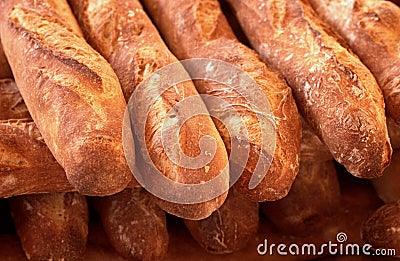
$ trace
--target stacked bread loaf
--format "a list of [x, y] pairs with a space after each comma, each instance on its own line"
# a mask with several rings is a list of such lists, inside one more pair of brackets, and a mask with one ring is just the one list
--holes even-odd
[[[329, 241], [370, 246], [370, 255], [385, 249], [387, 255], [400, 256], [400, 180], [397, 176], [400, 162], [400, 7], [383, 0], [323, 1], [303, 0], [129, 0], [0, 0], [0, 260], [104, 260], [257, 259], [269, 254], [274, 259], [307, 260], [335, 255], [323, 247]], [[266, 246], [273, 243], [288, 245], [313, 244], [318, 251], [286, 256]]]

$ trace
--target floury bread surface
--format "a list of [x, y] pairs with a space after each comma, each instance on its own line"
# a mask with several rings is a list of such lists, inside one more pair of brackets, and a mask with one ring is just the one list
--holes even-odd
[[56, 9], [50, 9], [51, 5], [46, 1], [9, 1], [1, 1], [0, 29], [3, 46], [21, 94], [43, 138], [60, 165], [65, 169], [68, 180], [79, 192], [89, 195], [106, 195], [115, 193], [124, 189], [133, 177], [126, 162], [122, 146], [122, 123], [125, 107], [125, 103], [117, 77], [105, 59], [88, 45], [85, 40], [63, 19], [75, 20], [71, 13], [68, 16]]
[[322, 23], [311, 7], [297, 0], [249, 0], [245, 1], [237, 0], [228, 0], [252, 45], [260, 54], [263, 59], [278, 69], [285, 77], [293, 91], [299, 110], [315, 132], [328, 147], [335, 159], [340, 163], [345, 166], [348, 171], [357, 177], [370, 178], [381, 176], [385, 167], [389, 164], [392, 152], [387, 130], [383, 96], [371, 72], [363, 65], [359, 59], [340, 44], [329, 28]]
[[371, 71], [374, 75], [382, 90], [385, 98], [386, 108], [389, 115], [400, 124], [400, 32], [399, 28], [400, 24], [400, 8], [389, 1], [363, 0], [341, 1], [333, 0], [303, 0], [308, 1], [322, 19], [328, 23], [331, 27], [343, 37], [354, 52], [359, 56], [362, 61]]

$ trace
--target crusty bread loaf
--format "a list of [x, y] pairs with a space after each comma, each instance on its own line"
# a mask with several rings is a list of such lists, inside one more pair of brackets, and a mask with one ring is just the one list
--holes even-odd
[[205, 219], [196, 221], [190, 220], [185, 220], [184, 222], [194, 239], [208, 252], [215, 254], [225, 254], [234, 252], [244, 248], [247, 244], [257, 233], [259, 222], [258, 203], [251, 201], [233, 189], [231, 189], [224, 204], [209, 217]]
[[386, 170], [385, 168], [384, 174], [380, 177], [371, 181], [378, 195], [384, 202], [388, 203], [395, 202], [400, 200], [400, 174], [399, 176], [400, 170], [400, 151], [396, 150], [398, 151], [394, 151], [391, 163], [390, 164]]
[[[167, 65], [178, 61], [167, 48], [151, 21], [147, 16], [138, 0], [126, 1], [118, 1], [112, 0], [100, 2], [93, 0], [69, 0], [71, 6], [88, 40], [110, 63], [119, 77], [127, 101], [139, 84], [153, 74], [157, 70]], [[189, 81], [169, 87], [163, 94], [158, 86], [145, 86], [145, 91], [138, 94], [133, 105], [135, 109], [132, 113], [133, 124], [138, 142], [138, 154], [149, 155], [152, 162], [141, 160], [136, 160], [138, 169], [145, 174], [149, 170], [149, 166], [153, 165], [165, 176], [177, 182], [189, 184], [198, 184], [212, 179], [227, 169], [228, 163], [226, 149], [210, 117], [206, 115], [195, 115], [185, 122], [180, 129], [178, 140], [173, 144], [179, 144], [182, 151], [189, 157], [194, 157], [200, 154], [199, 141], [204, 136], [212, 137], [216, 145], [216, 151], [214, 156], [205, 168], [190, 169], [183, 166], [179, 162], [175, 163], [169, 158], [163, 143], [162, 131], [163, 125], [168, 116], [168, 112], [178, 103], [190, 97], [194, 97], [202, 104], [201, 100], [192, 82]], [[182, 204], [165, 201], [160, 198], [157, 202], [161, 208], [172, 214], [189, 219], [199, 219], [207, 217], [221, 205], [226, 197], [226, 193], [222, 193], [222, 195], [211, 200], [197, 204]], [[220, 188], [227, 193], [229, 178], [226, 174]], [[159, 183], [151, 185], [147, 183], [146, 187], [159, 186]], [[144, 125], [144, 133], [140, 133], [140, 127]], [[172, 188], [161, 188], [171, 193]], [[199, 105], [206, 111], [205, 105]], [[176, 114], [177, 120], [182, 116]], [[153, 98], [150, 102], [155, 104], [146, 104]]]
[[0, 120], [17, 119], [25, 118], [30, 119], [30, 114], [24, 102], [16, 84], [14, 80], [10, 79], [0, 79]]
[[400, 8], [389, 1], [363, 0], [345, 1], [323, 0], [303, 0], [309, 2], [321, 18], [325, 21], [345, 39], [353, 51], [359, 56], [362, 61], [371, 71], [374, 75], [382, 90], [385, 98], [386, 110], [391, 117], [400, 123], [400, 32], [399, 28], [400, 20]]
[[301, 117], [302, 127], [302, 140], [300, 150], [300, 155], [301, 163], [308, 162], [322, 162], [334, 159], [328, 148], [319, 138], [314, 132], [307, 122]]
[[88, 210], [85, 197], [75, 193], [53, 193], [51, 194], [28, 195], [13, 197], [9, 199], [9, 203], [17, 233], [21, 241], [25, 254], [29, 260], [82, 260], [85, 249], [88, 232]]
[[298, 236], [308, 236], [317, 233], [325, 227], [329, 220], [338, 211], [340, 200], [340, 188], [334, 164], [332, 160], [323, 162], [304, 162], [301, 160], [299, 173], [287, 197], [277, 201], [261, 203], [260, 207], [263, 212], [283, 233]]
[[13, 78], [11, 69], [9, 65], [6, 57], [2, 46], [1, 39], [0, 40], [0, 79], [7, 78]]
[[125, 108], [125, 104], [118, 80], [110, 65], [65, 23], [62, 17], [53, 9], [48, 8], [45, 1], [24, 1], [20, 3], [10, 0], [1, 2], [1, 36], [5, 52], [12, 69], [17, 85], [36, 124], [48, 146], [57, 160], [65, 170], [68, 180], [79, 192], [90, 195], [108, 195], [122, 190], [133, 177], [126, 162], [122, 146], [122, 122]]
[[166, 254], [168, 247], [168, 234], [165, 213], [152, 200], [146, 191], [140, 188], [134, 189], [127, 189], [117, 194], [111, 196], [100, 198], [92, 198], [92, 206], [99, 212], [105, 232], [111, 244], [120, 255], [129, 260], [161, 260]]
[[381, 207], [373, 213], [363, 225], [362, 230], [362, 237], [365, 242], [372, 245], [372, 249], [384, 249], [388, 251], [387, 249], [396, 250], [389, 255], [394, 255], [400, 258], [400, 201], [392, 203], [389, 203]]
[[357, 58], [338, 43], [337, 39], [330, 34], [330, 30], [320, 21], [310, 6], [304, 5], [300, 0], [249, 0], [245, 1], [233, 0], [228, 0], [235, 12], [251, 44], [267, 62], [280, 70], [292, 88], [299, 110], [315, 132], [328, 147], [336, 160], [347, 168], [349, 172], [358, 177], [371, 178], [380, 176], [390, 160], [392, 150], [390, 145], [387, 131], [383, 96], [372, 74]]
[[[301, 134], [301, 125], [296, 105], [289, 88], [284, 80], [276, 71], [269, 68], [263, 63], [255, 52], [242, 44], [238, 42], [221, 10], [217, 0], [192, 0], [188, 1], [182, 0], [169, 1], [165, 0], [144, 0], [143, 2], [172, 50], [180, 59], [201, 58], [215, 59], [230, 63], [249, 75], [258, 84], [260, 95], [264, 94], [271, 107], [271, 112], [266, 108], [262, 111], [255, 111], [254, 105], [241, 94], [238, 90], [224, 84], [208, 81], [195, 81], [196, 87], [201, 94], [213, 96], [224, 101], [236, 110], [239, 114], [233, 115], [227, 110], [217, 110], [213, 111], [216, 118], [215, 123], [222, 137], [229, 152], [241, 150], [242, 142], [248, 142], [250, 146], [250, 153], [243, 172], [235, 187], [240, 192], [255, 201], [276, 200], [286, 196], [298, 171]], [[276, 139], [275, 154], [273, 155], [266, 148], [262, 141], [264, 129], [261, 129], [258, 118], [259, 114], [272, 114], [276, 125]], [[249, 183], [258, 162], [269, 162], [272, 155], [273, 159], [271, 166], [265, 163], [266, 168], [261, 169], [256, 175], [266, 174], [262, 181], [254, 188], [250, 188]], [[234, 158], [229, 162], [232, 163], [231, 172], [240, 168], [241, 164]], [[237, 122], [243, 122], [249, 134], [245, 136], [236, 129], [243, 127]], [[255, 96], [258, 95], [249, 88], [248, 92]], [[261, 97], [253, 97], [257, 99], [264, 99]], [[231, 129], [237, 131], [232, 134]]]

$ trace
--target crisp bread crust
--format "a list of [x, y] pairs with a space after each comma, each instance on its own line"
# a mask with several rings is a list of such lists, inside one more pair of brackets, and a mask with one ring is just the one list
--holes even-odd
[[[5, 52], [13, 71], [16, 82], [34, 121], [51, 151], [57, 160], [65, 170], [68, 180], [79, 192], [89, 195], [106, 195], [115, 193], [124, 189], [132, 177], [124, 156], [122, 145], [122, 123], [125, 107], [125, 103], [117, 77], [105, 59], [88, 45], [85, 40], [64, 24], [62, 18], [42, 5], [31, 8], [29, 4], [23, 4], [10, 5], [3, 9], [1, 21], [1, 35]], [[23, 1], [32, 4], [31, 1]]]
[[[236, 66], [253, 78], [263, 92], [271, 107], [276, 125], [276, 144], [274, 158], [270, 167], [264, 178], [256, 188], [249, 190], [249, 182], [258, 161], [262, 161], [272, 155], [262, 150], [261, 129], [251, 104], [238, 92], [224, 85], [211, 82], [196, 82], [196, 87], [200, 93], [217, 97], [232, 105], [239, 113], [245, 123], [248, 133], [248, 137], [231, 137], [228, 131], [220, 121], [214, 121], [229, 152], [238, 148], [231, 148], [231, 139], [245, 139], [251, 146], [249, 158], [242, 175], [235, 185], [236, 189], [254, 201], [276, 200], [286, 196], [298, 171], [299, 163], [299, 155], [301, 136], [301, 125], [296, 105], [290, 89], [278, 72], [268, 67], [263, 63], [255, 52], [242, 44], [237, 40], [221, 10], [218, 1], [213, 0], [201, 1], [179, 1], [145, 0], [144, 4], [159, 28], [171, 49], [180, 59], [199, 58], [207, 58], [221, 60]], [[237, 120], [234, 115], [228, 115], [227, 111], [216, 112], [219, 118], [233, 121]]]
[[83, 255], [85, 251], [88, 232], [88, 224], [89, 214], [85, 197], [75, 192], [69, 193], [57, 193], [34, 195], [27, 195], [9, 198], [9, 203], [15, 226], [23, 248], [26, 255], [29, 260], [83, 260]]
[[271, 0], [257, 1], [253, 0], [247, 1], [229, 0], [242, 26], [252, 45], [268, 63], [280, 70], [292, 88], [299, 110], [315, 132], [328, 147], [336, 160], [347, 168], [349, 172], [358, 177], [371, 178], [380, 176], [390, 160], [392, 151], [387, 132], [383, 96], [373, 76], [357, 57], [340, 45], [336, 38], [331, 35], [324, 24], [317, 17], [310, 6], [305, 5], [300, 1]]
[[400, 36], [399, 23], [400, 25], [400, 8], [391, 2], [385, 1], [363, 0], [344, 1], [328, 0], [319, 1], [315, 0], [304, 0], [308, 1], [322, 19], [324, 20], [344, 38], [352, 49], [360, 58], [365, 65], [371, 70], [380, 86], [385, 97], [386, 109], [389, 115], [398, 122], [400, 122]]

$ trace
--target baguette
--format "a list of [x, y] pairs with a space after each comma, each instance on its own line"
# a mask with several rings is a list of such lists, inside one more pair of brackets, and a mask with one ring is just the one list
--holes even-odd
[[388, 1], [365, 0], [343, 1], [341, 2], [329, 0], [304, 0], [309, 2], [321, 18], [325, 21], [344, 38], [353, 51], [357, 54], [365, 65], [371, 70], [382, 90], [385, 100], [387, 113], [397, 122], [400, 123], [400, 35], [399, 27], [400, 21], [400, 8], [394, 4]]
[[300, 111], [315, 132], [328, 147], [336, 160], [347, 168], [349, 172], [355, 176], [365, 178], [372, 178], [381, 176], [384, 169], [389, 163], [392, 151], [387, 131], [383, 97], [374, 77], [358, 58], [339, 44], [336, 38], [332, 36], [330, 31], [316, 16], [312, 9], [298, 0], [293, 1], [283, 0], [250, 0], [246, 1], [234, 0], [228, 0], [252, 45], [261, 55], [264, 60], [281, 71], [291, 87]]
[[[168, 49], [162, 40], [156, 29], [143, 10], [138, 0], [126, 1], [104, 1], [100, 3], [94, 0], [70, 0], [71, 7], [81, 25], [88, 42], [108, 60], [118, 75], [126, 100], [128, 100], [141, 82], [149, 77], [157, 70], [167, 65], [178, 61]], [[153, 166], [166, 177], [176, 182], [188, 184], [198, 184], [211, 180], [223, 172], [227, 174], [228, 161], [226, 149], [209, 115], [195, 115], [185, 122], [181, 128], [176, 142], [188, 157], [194, 157], [202, 153], [199, 148], [199, 140], [204, 136], [209, 136], [215, 141], [216, 151], [213, 158], [204, 168], [190, 169], [181, 165], [179, 160], [175, 163], [171, 160], [163, 143], [163, 124], [167, 119], [169, 110], [174, 111], [174, 106], [188, 98], [195, 98], [202, 110], [207, 111], [191, 80], [168, 88], [165, 92], [161, 92], [159, 86], [145, 86], [145, 91], [138, 94], [134, 100], [133, 123], [135, 135], [138, 141], [138, 154], [150, 156], [150, 160], [142, 158], [136, 160], [139, 171], [147, 174], [155, 172]], [[222, 205], [227, 195], [229, 176], [222, 176], [222, 182], [216, 190], [224, 191], [221, 195], [201, 203], [185, 204], [164, 200], [160, 198], [155, 199], [158, 205], [166, 211], [177, 216], [190, 219], [201, 219], [207, 217]], [[168, 195], [176, 191], [172, 188], [166, 187], [161, 187]], [[154, 184], [145, 184], [147, 190], [151, 187], [160, 187], [159, 182]], [[159, 96], [151, 106], [145, 103], [157, 96]], [[139, 130], [144, 124], [143, 133]], [[150, 108], [147, 114], [146, 108]]]
[[86, 198], [76, 193], [54, 193], [50, 194], [30, 195], [13, 197], [9, 199], [9, 204], [16, 229], [26, 255], [29, 260], [82, 260], [85, 249], [88, 232], [88, 212]]
[[287, 197], [277, 201], [261, 203], [260, 206], [261, 211], [284, 233], [290, 235], [303, 237], [315, 234], [324, 229], [329, 222], [331, 217], [335, 214], [340, 205], [340, 188], [334, 164], [332, 160], [323, 162], [304, 162], [301, 160], [299, 173]]
[[235, 252], [244, 248], [251, 239], [254, 238], [257, 232], [259, 223], [258, 203], [250, 201], [245, 197], [240, 194], [233, 189], [231, 189], [226, 200], [220, 209], [216, 210], [211, 216], [205, 219], [196, 221], [192, 220], [183, 220], [186, 226], [193, 237], [206, 251], [215, 254], [225, 254]]
[[[229, 114], [229, 110], [213, 110], [216, 117], [215, 123], [222, 137], [229, 152], [240, 151], [243, 141], [250, 145], [250, 151], [247, 162], [241, 163], [243, 156], [238, 159], [232, 158], [231, 163], [231, 174], [242, 166], [245, 168], [234, 188], [254, 201], [276, 200], [286, 196], [298, 171], [300, 153], [301, 131], [301, 125], [296, 105], [289, 88], [283, 78], [275, 71], [270, 69], [263, 63], [255, 52], [242, 44], [237, 40], [221, 10], [217, 0], [209, 0], [205, 1], [195, 0], [186, 1], [182, 0], [169, 1], [165, 0], [143, 0], [144, 4], [165, 38], [169, 46], [179, 59], [206, 58], [219, 60], [230, 63], [249, 75], [258, 84], [259, 92], [270, 104], [272, 113], [266, 108], [262, 108], [260, 112], [256, 112], [251, 101], [247, 99], [237, 90], [220, 83], [208, 81], [196, 81], [196, 87], [201, 94], [213, 96], [224, 101], [237, 111], [237, 115]], [[259, 123], [258, 114], [273, 114], [275, 121], [276, 130], [275, 139], [275, 153], [271, 155], [262, 140], [264, 131]], [[250, 188], [249, 183], [253, 175], [262, 175], [266, 175], [255, 188]], [[273, 155], [272, 163], [254, 174], [255, 167], [260, 162], [268, 162]], [[237, 129], [241, 120], [250, 135], [243, 135]], [[256, 99], [263, 99], [251, 90], [247, 90]], [[230, 128], [237, 132], [228, 132]], [[219, 119], [224, 119], [223, 124]]]
[[3, 49], [1, 41], [1, 37], [0, 39], [0, 79], [7, 78], [11, 78], [13, 77], [11, 69], [9, 65]]
[[372, 180], [372, 183], [379, 197], [386, 203], [390, 203], [395, 202], [400, 200], [400, 174], [399, 176], [400, 170], [400, 151], [394, 151], [393, 156], [391, 163], [385, 171], [383, 176]]
[[151, 199], [147, 192], [140, 188], [134, 189], [127, 189], [117, 194], [111, 196], [100, 198], [93, 198], [91, 202], [94, 207], [100, 215], [105, 232], [111, 244], [120, 255], [129, 260], [161, 260], [166, 254], [168, 247], [168, 233], [166, 225], [166, 218], [165, 214]]
[[16, 119], [27, 118], [27, 119], [31, 118], [30, 114], [21, 96], [17, 86], [14, 81], [15, 80], [9, 79], [0, 79], [0, 120]]
[[50, 10], [45, 1], [35, 1], [31, 0], [20, 3], [8, 0], [1, 2], [1, 37], [6, 55], [13, 71], [16, 82], [24, 100], [36, 124], [53, 155], [65, 170], [68, 180], [79, 192], [89, 195], [106, 195], [115, 193], [124, 189], [133, 177], [126, 162], [122, 146], [122, 122], [126, 105], [116, 76], [107, 62], [67, 25], [63, 19], [63, 15], [58, 15], [55, 8]]
[[390, 249], [395, 250], [395, 256], [400, 258], [400, 201], [392, 203], [389, 203], [381, 207], [377, 210], [368, 218], [363, 225], [362, 230], [362, 237], [365, 242], [372, 245], [372, 249]]

